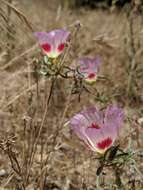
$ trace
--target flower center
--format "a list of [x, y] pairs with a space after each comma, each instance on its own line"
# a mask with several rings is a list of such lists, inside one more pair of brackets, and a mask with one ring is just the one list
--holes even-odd
[[63, 51], [64, 47], [65, 47], [64, 43], [60, 44], [58, 47], [58, 51], [61, 51], [59, 52]]
[[97, 147], [101, 149], [104, 149], [110, 147], [110, 146], [112, 143], [112, 139], [108, 137], [109, 138], [107, 138], [102, 141], [98, 143], [97, 142]]
[[93, 128], [100, 129], [100, 128], [96, 123], [92, 123], [90, 127], [91, 128]]
[[90, 73], [88, 76], [89, 79], [91, 79], [95, 77], [95, 73]]
[[50, 52], [51, 50], [51, 45], [47, 43], [46, 44], [42, 44], [42, 46], [41, 47], [45, 50], [43, 51]]

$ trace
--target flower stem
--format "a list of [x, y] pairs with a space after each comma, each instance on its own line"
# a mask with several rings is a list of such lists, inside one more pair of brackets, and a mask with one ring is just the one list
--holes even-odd
[[96, 188], [97, 190], [101, 190], [100, 185], [100, 175], [98, 176], [96, 176]]

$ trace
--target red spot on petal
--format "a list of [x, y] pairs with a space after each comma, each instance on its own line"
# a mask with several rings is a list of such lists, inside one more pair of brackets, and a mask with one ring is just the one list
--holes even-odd
[[88, 128], [94, 128], [99, 129], [100, 128], [96, 123], [92, 123], [90, 127]]
[[108, 137], [108, 138], [98, 143], [97, 146], [98, 148], [103, 149], [110, 147], [110, 146], [112, 143], [112, 139]]
[[88, 79], [89, 78], [91, 79], [95, 77], [95, 73], [91, 73], [88, 75]]
[[42, 44], [41, 46], [44, 51], [49, 52], [51, 51], [51, 45], [47, 43], [46, 44]]
[[66, 45], [62, 43], [62, 45], [61, 43], [58, 47], [58, 51], [61, 51], [59, 52], [63, 51], [63, 50], [65, 46]]

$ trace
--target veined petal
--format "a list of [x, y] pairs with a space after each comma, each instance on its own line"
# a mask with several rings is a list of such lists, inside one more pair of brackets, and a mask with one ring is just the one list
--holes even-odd
[[115, 138], [115, 134], [113, 137], [113, 133], [111, 133], [112, 131], [111, 130], [106, 128], [107, 127], [103, 127], [99, 129], [91, 128], [87, 128], [86, 130], [86, 134], [94, 146], [98, 153], [99, 152], [104, 152], [109, 148], [111, 147], [114, 142]]
[[85, 132], [86, 128], [90, 127], [94, 127], [98, 128], [99, 125], [100, 127], [103, 123], [103, 119], [101, 113], [99, 112], [98, 111], [95, 107], [92, 107], [90, 108], [85, 111], [81, 112], [70, 119], [70, 124], [71, 128], [77, 136], [89, 146], [92, 150], [95, 149], [95, 148], [92, 143], [88, 137]]
[[112, 126], [111, 125], [115, 126], [119, 128], [121, 125], [122, 127], [122, 123], [124, 118], [124, 114], [122, 109], [117, 107], [118, 106], [108, 106], [106, 110], [105, 111], [104, 123], [107, 125], [108, 125]]
[[96, 123], [97, 125], [102, 126], [103, 124], [103, 116], [102, 112], [101, 112], [95, 107], [91, 107], [86, 110], [82, 112], [81, 112], [84, 117], [89, 121], [89, 126], [88, 124], [87, 129], [92, 123]]

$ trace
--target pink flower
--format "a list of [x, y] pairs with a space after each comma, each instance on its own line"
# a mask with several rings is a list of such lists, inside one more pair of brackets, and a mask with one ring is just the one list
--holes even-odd
[[113, 145], [114, 142], [118, 135], [121, 124], [122, 124], [124, 115], [122, 109], [119, 108], [115, 106], [108, 106], [105, 110], [101, 111], [99, 111], [94, 107], [90, 108], [83, 112], [79, 113], [70, 119], [70, 124], [71, 128], [80, 139], [93, 151], [95, 151], [102, 154]]
[[79, 71], [83, 76], [85, 81], [89, 83], [93, 83], [95, 82], [97, 78], [97, 74], [99, 69], [100, 62], [99, 58], [82, 58], [80, 59], [79, 60]]
[[56, 29], [58, 30], [54, 30], [48, 33], [46, 32], [35, 32], [34, 35], [38, 38], [40, 45], [43, 50], [43, 51], [47, 56], [51, 58], [55, 58], [59, 56], [63, 51], [65, 47], [65, 44], [68, 39], [70, 32], [64, 29]]

